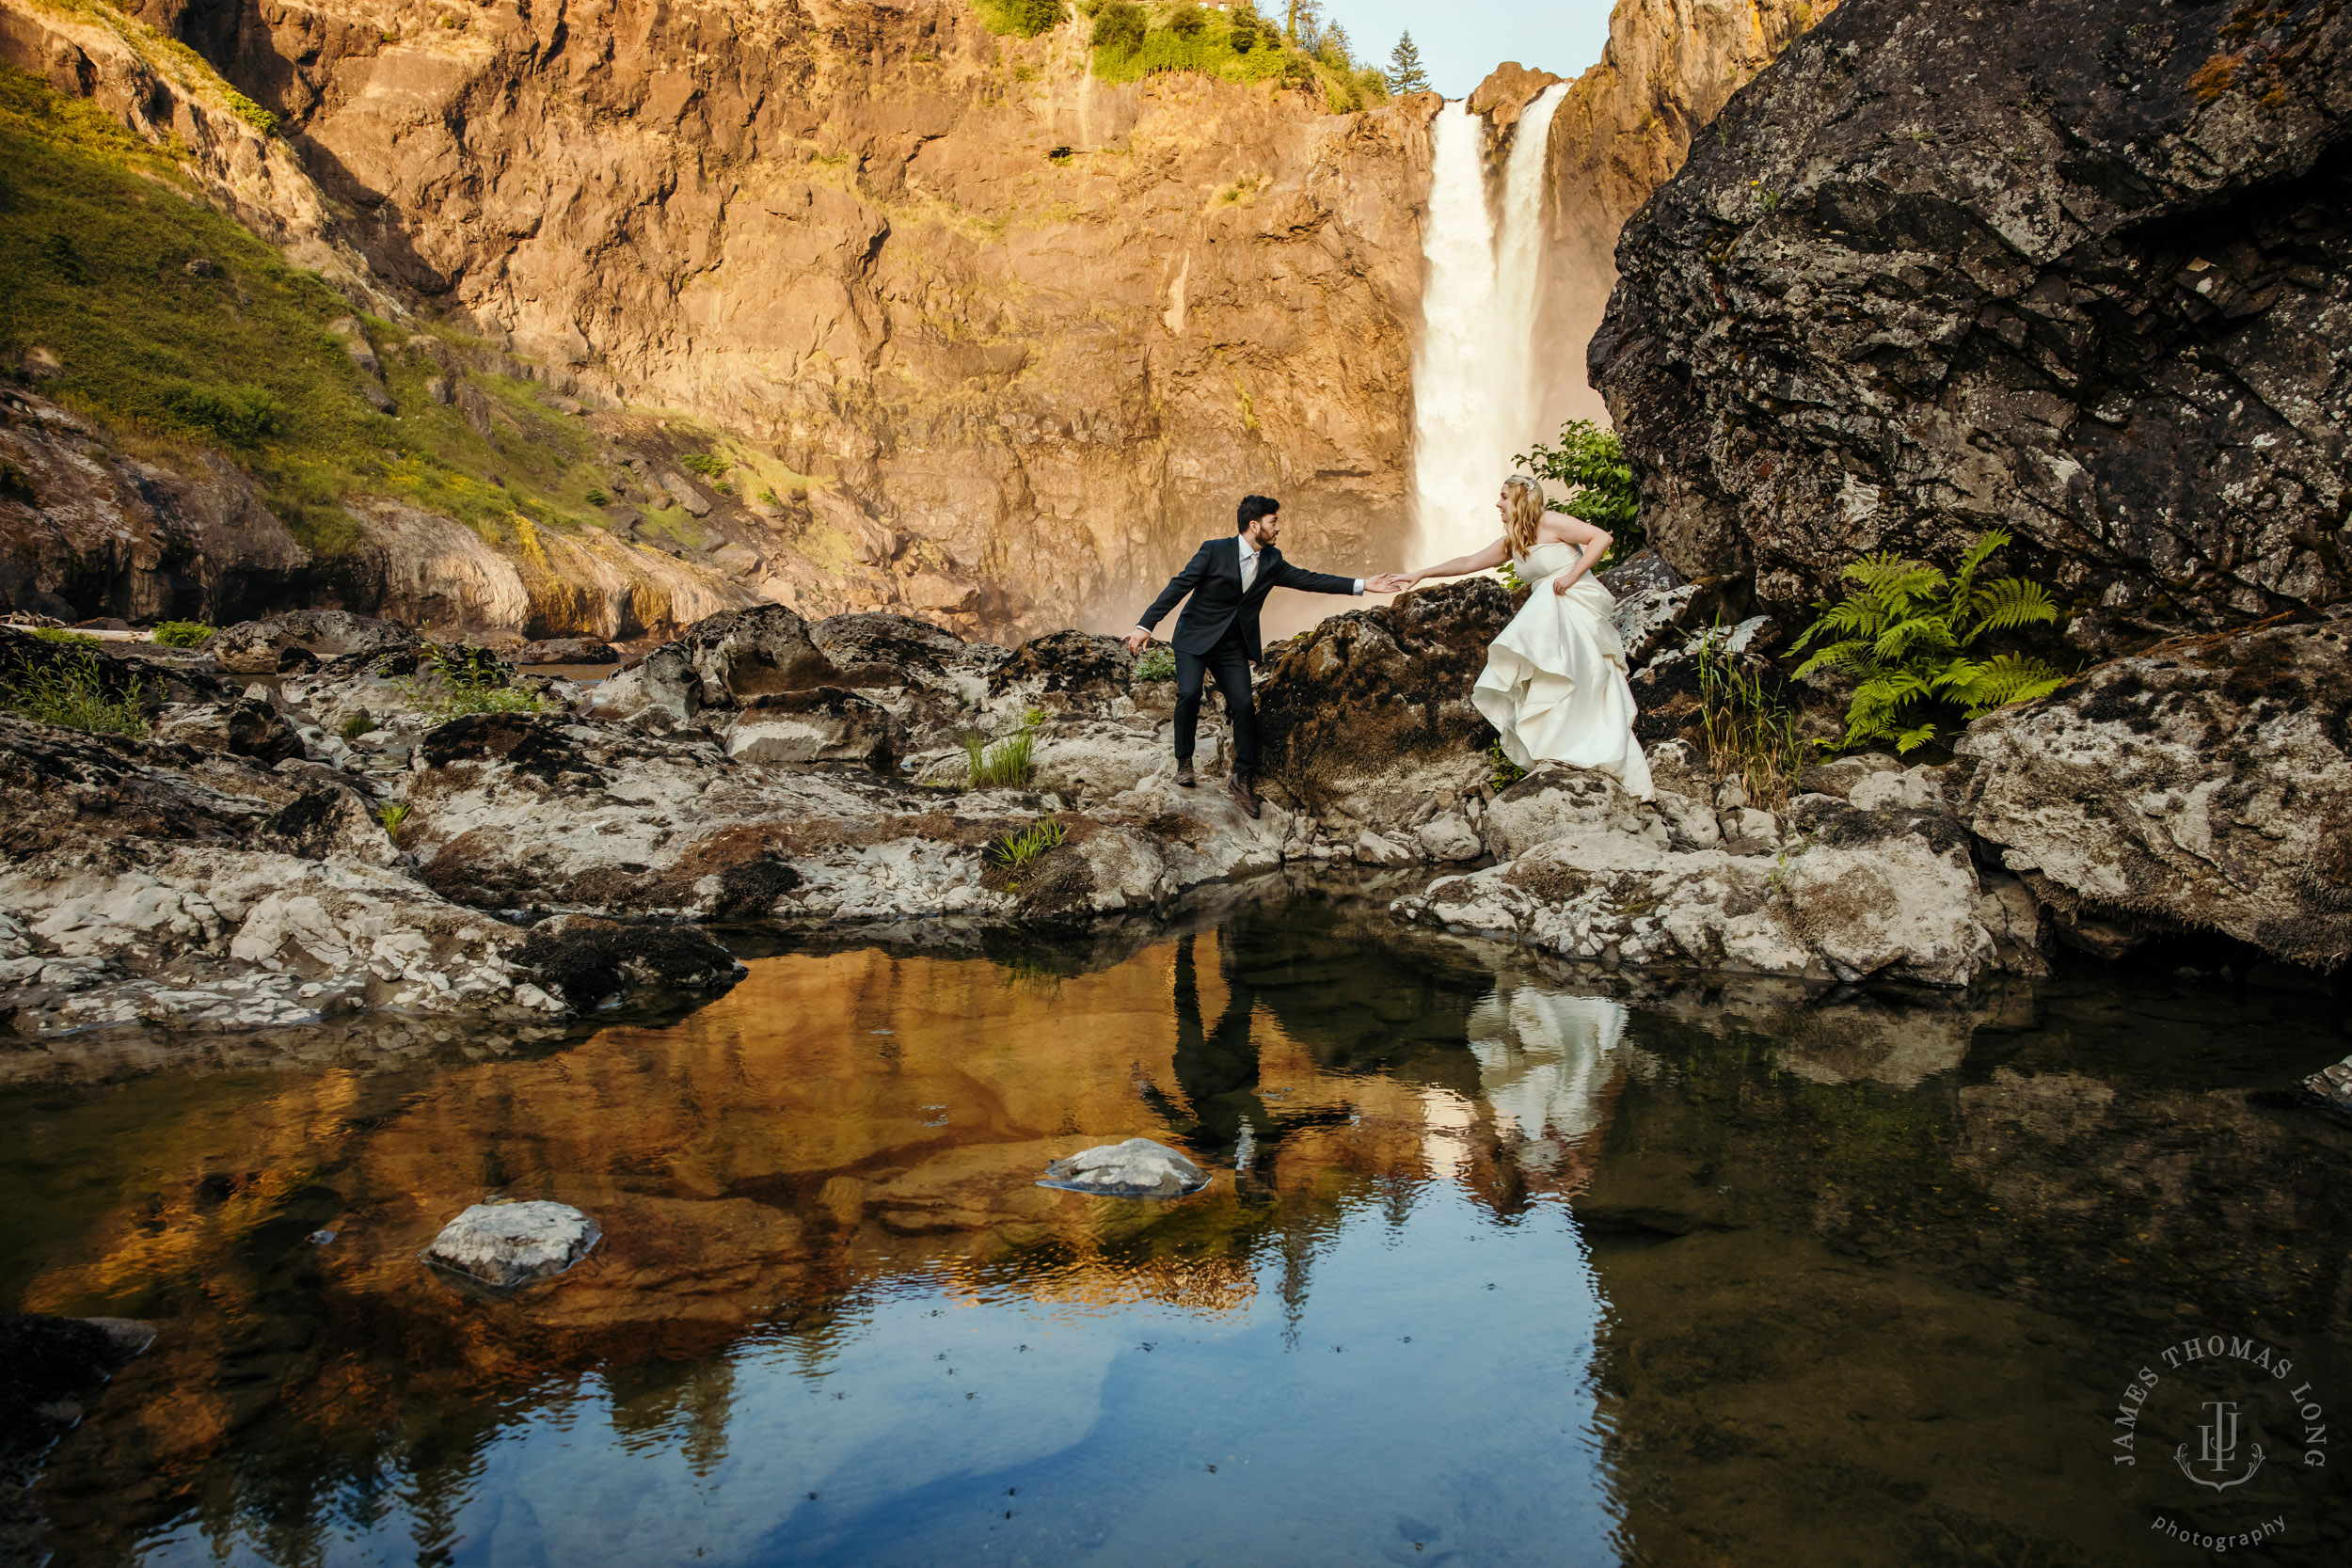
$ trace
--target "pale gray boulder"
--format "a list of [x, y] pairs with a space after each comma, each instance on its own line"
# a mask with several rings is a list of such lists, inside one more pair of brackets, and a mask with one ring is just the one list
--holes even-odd
[[473, 1204], [446, 1225], [421, 1256], [427, 1260], [492, 1286], [510, 1287], [563, 1274], [593, 1249], [602, 1233], [594, 1218], [571, 1206], [546, 1200]]
[[1114, 1145], [1099, 1146], [1050, 1163], [1041, 1186], [1102, 1196], [1138, 1197], [1173, 1197], [1196, 1193], [1208, 1184], [1208, 1174], [1181, 1152], [1150, 1139], [1137, 1137]]

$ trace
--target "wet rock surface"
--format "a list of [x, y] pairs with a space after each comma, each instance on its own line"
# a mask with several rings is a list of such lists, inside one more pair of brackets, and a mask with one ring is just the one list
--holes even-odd
[[1760, 604], [1796, 616], [1857, 553], [1886, 547], [1948, 564], [1989, 526], [2015, 533], [2017, 564], [2090, 605], [2076, 640], [2100, 651], [2109, 636], [2212, 626], [2335, 601], [2352, 588], [2343, 549], [2343, 436], [2352, 388], [2339, 365], [2352, 328], [2339, 280], [2352, 259], [2352, 110], [2340, 87], [2352, 64], [2352, 22], [2324, 0], [2261, 8], [2074, 0], [2021, 10], [1894, 0], [1839, 8], [1742, 90], [1621, 237], [1618, 285], [1590, 360], [1644, 489], [1651, 540], [1686, 575], [1752, 573]]
[[1183, 1153], [1151, 1139], [1136, 1137], [1113, 1145], [1099, 1146], [1050, 1162], [1041, 1185], [1106, 1196], [1166, 1198], [1199, 1191], [1208, 1183], [1208, 1174]]
[[602, 1234], [596, 1221], [578, 1209], [551, 1200], [481, 1203], [469, 1207], [439, 1231], [425, 1252], [426, 1259], [494, 1287], [512, 1287], [551, 1277], [569, 1269], [592, 1250]]

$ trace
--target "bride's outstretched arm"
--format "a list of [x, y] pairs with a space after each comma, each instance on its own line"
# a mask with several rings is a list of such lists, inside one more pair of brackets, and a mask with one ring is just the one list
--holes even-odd
[[1501, 565], [1507, 557], [1507, 540], [1501, 537], [1478, 550], [1404, 575], [1408, 588], [1427, 578], [1454, 577], [1494, 568]]

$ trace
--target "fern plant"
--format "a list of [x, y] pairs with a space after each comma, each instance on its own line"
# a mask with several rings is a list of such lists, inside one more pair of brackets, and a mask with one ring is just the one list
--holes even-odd
[[1940, 718], [1955, 708], [1968, 721], [2001, 706], [2048, 694], [2069, 678], [2063, 672], [2030, 655], [2006, 654], [1978, 661], [1967, 652], [1985, 632], [2056, 621], [2058, 608], [2043, 585], [2016, 577], [1980, 582], [1979, 574], [1990, 557], [2011, 541], [2009, 533], [1995, 528], [1978, 540], [1950, 577], [1930, 564], [1884, 551], [1862, 557], [1840, 575], [1851, 585], [1843, 601], [1826, 610], [1796, 641], [1797, 651], [1821, 639], [1820, 646], [1795, 673], [1801, 679], [1820, 668], [1842, 669], [1859, 677], [1837, 752], [1888, 740], [1903, 754], [1938, 737]]

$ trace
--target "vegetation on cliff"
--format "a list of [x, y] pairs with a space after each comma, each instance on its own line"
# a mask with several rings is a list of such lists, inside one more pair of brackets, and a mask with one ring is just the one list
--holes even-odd
[[[307, 548], [332, 556], [360, 537], [344, 502], [369, 495], [406, 500], [464, 521], [495, 545], [515, 541], [531, 526], [570, 527], [589, 518], [595, 441], [542, 402], [537, 385], [514, 375], [470, 374], [484, 397], [475, 417], [511, 441], [481, 434], [454, 403], [437, 402], [426, 384], [447, 374], [431, 357], [394, 352], [416, 333], [358, 309], [322, 277], [202, 201], [170, 145], [151, 145], [90, 101], [62, 97], [35, 75], [0, 65], [0, 269], [12, 282], [0, 300], [0, 364], [151, 461], [187, 469], [216, 451], [254, 475], [270, 508]], [[474, 346], [462, 335], [436, 328], [434, 340], [460, 349]]]
[[[1306, 25], [1291, 37], [1243, 0], [1224, 13], [1186, 0], [1147, 7], [1129, 0], [1079, 0], [1079, 8], [1089, 19], [1093, 74], [1115, 83], [1134, 82], [1160, 72], [1187, 71], [1232, 83], [1279, 82], [1321, 95], [1331, 112], [1350, 112], [1386, 101], [1390, 94], [1384, 74], [1356, 62], [1343, 27], [1319, 25], [1313, 7], [1294, 13]], [[984, 0], [982, 13], [993, 31], [1032, 36], [1059, 20], [1060, 0]], [[1049, 6], [1057, 14], [1040, 23]]]

